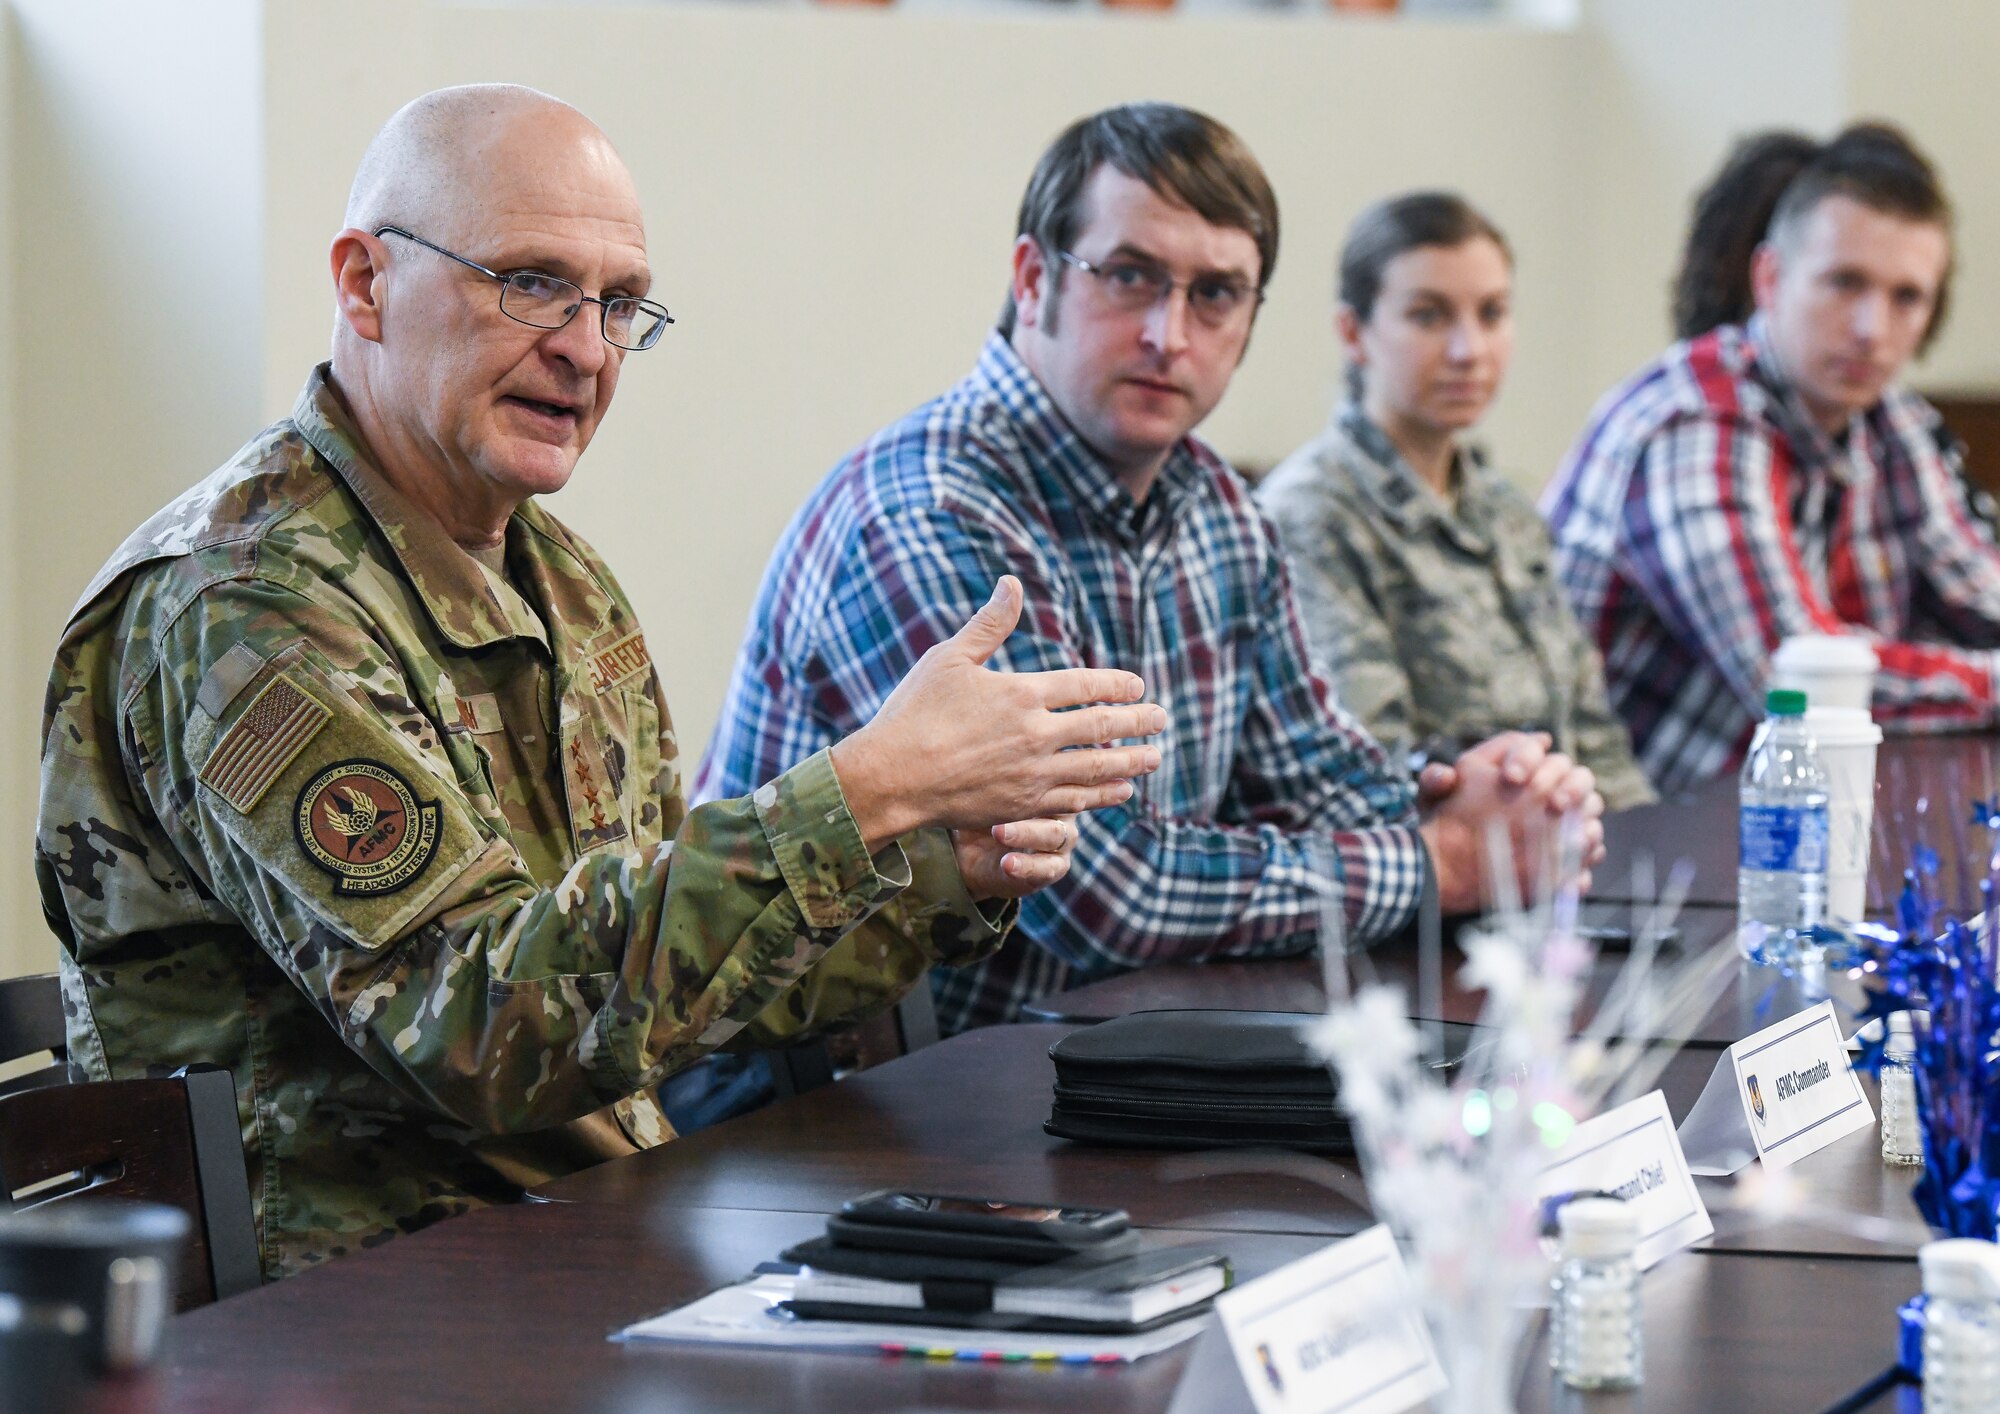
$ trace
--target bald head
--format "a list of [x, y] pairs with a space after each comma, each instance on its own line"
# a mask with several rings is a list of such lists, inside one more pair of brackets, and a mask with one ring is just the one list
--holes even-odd
[[574, 163], [597, 169], [594, 176], [630, 191], [630, 176], [604, 133], [576, 108], [538, 90], [511, 84], [474, 84], [435, 90], [407, 103], [388, 120], [365, 151], [349, 193], [344, 225], [370, 231], [388, 223], [420, 230], [443, 242], [466, 238], [495, 187], [557, 175]]
[[[652, 281], [639, 202], [630, 173], [603, 133], [576, 109], [531, 88], [482, 84], [431, 92], [399, 109], [370, 144], [352, 185], [345, 222], [329, 250], [336, 300], [332, 376], [374, 458], [393, 481], [468, 544], [493, 544], [519, 500], [561, 488], [610, 402], [624, 353], [603, 337], [606, 302], [649, 295]], [[545, 277], [520, 288], [554, 290], [510, 309], [502, 292], [528, 276]], [[582, 297], [565, 306], [561, 281]]]

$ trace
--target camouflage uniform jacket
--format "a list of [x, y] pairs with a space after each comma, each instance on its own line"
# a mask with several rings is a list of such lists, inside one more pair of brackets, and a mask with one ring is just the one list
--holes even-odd
[[37, 872], [58, 935], [72, 1060], [88, 1078], [126, 1078], [208, 1061], [233, 1071], [267, 1277], [281, 1275], [672, 1135], [649, 1092], [660, 1077], [725, 1042], [772, 1043], [884, 1007], [932, 966], [986, 956], [1001, 934], [967, 896], [944, 834], [923, 830], [869, 857], [824, 751], [746, 798], [685, 809], [675, 736], [632, 608], [592, 550], [531, 501], [508, 524], [503, 576], [464, 552], [372, 467], [322, 367], [292, 412], [133, 534], [86, 591], [58, 646], [44, 722]]
[[1461, 452], [1456, 461], [1457, 503], [1449, 508], [1421, 482], [1379, 428], [1351, 403], [1339, 410], [1326, 430], [1283, 462], [1257, 489], [1258, 501], [1276, 525], [1292, 564], [1307, 635], [1345, 705], [1390, 750], [1450, 755], [1501, 730], [1524, 727], [1550, 731], [1561, 749], [1591, 768], [1608, 805], [1619, 809], [1653, 799], [1621, 724], [1608, 707], [1599, 656], [1582, 633], [1553, 570], [1550, 535], [1531, 502], [1474, 456]]

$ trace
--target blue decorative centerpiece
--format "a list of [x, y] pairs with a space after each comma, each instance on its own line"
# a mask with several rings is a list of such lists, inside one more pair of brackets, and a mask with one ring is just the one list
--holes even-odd
[[2000, 993], [1995, 987], [1996, 892], [2000, 892], [2000, 863], [1990, 844], [2000, 833], [2000, 801], [1976, 804], [1971, 824], [1988, 832], [1987, 866], [1977, 887], [1984, 910], [1970, 920], [1947, 914], [1937, 896], [1938, 857], [1929, 847], [1917, 846], [1897, 904], [1894, 929], [1867, 925], [1856, 930], [1853, 969], [1869, 990], [1862, 1018], [1882, 1020], [1872, 1040], [1865, 1039], [1854, 1068], [1879, 1078], [1892, 1012], [1910, 1011], [1915, 1045], [1913, 1067], [1925, 1164], [1912, 1194], [1921, 1215], [1939, 1235], [1995, 1240], [2000, 1222]]
[[[1921, 1215], [1938, 1235], [1995, 1241], [2000, 1235], [2000, 993], [1995, 984], [1996, 942], [2000, 942], [2000, 915], [1994, 907], [2000, 887], [2000, 800], [1975, 802], [1967, 824], [1978, 840], [1956, 831], [1962, 879], [1977, 872], [1980, 911], [1968, 919], [1947, 911], [1940, 898], [1938, 853], [1921, 842], [1912, 848], [1892, 927], [1862, 925], [1853, 935], [1852, 974], [1865, 983], [1868, 997], [1860, 1016], [1881, 1024], [1864, 1031], [1855, 1069], [1880, 1078], [1894, 1012], [1910, 1012], [1917, 1114], [1924, 1164], [1911, 1195]], [[1899, 1363], [1912, 1374], [1921, 1375], [1924, 1298], [1917, 1295], [1900, 1309]]]

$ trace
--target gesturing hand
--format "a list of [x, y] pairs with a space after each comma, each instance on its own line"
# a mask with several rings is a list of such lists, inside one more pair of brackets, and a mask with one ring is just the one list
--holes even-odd
[[1140, 678], [1122, 670], [1078, 668], [1019, 674], [991, 671], [985, 665], [1019, 620], [1023, 593], [1017, 579], [1005, 576], [990, 599], [957, 634], [927, 651], [868, 724], [832, 748], [832, 762], [857, 825], [871, 851], [915, 828], [930, 826], [983, 831], [996, 824], [1047, 819], [1123, 802], [1133, 793], [1130, 778], [1156, 770], [1161, 756], [1156, 747], [1102, 745], [1155, 734], [1166, 726], [1164, 709], [1137, 701], [1144, 689]]

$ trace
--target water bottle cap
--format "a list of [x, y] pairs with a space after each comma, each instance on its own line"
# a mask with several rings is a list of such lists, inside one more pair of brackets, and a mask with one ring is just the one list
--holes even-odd
[[1919, 1260], [1925, 1296], [1935, 1299], [1970, 1302], [2000, 1300], [2000, 1244], [1979, 1239], [1955, 1238], [1932, 1242], [1919, 1249]]
[[1774, 688], [1767, 693], [1766, 708], [1769, 715], [1794, 716], [1804, 715], [1807, 707], [1807, 694], [1799, 689]]
[[1638, 1239], [1638, 1216], [1628, 1204], [1617, 1198], [1579, 1198], [1561, 1207], [1558, 1216], [1563, 1254], [1568, 1258], [1613, 1258], [1631, 1255]]

